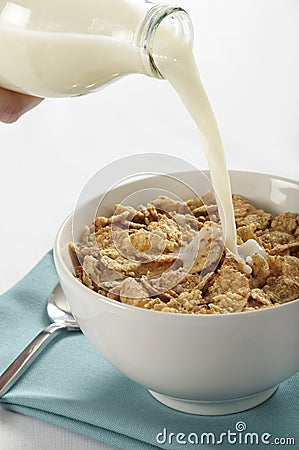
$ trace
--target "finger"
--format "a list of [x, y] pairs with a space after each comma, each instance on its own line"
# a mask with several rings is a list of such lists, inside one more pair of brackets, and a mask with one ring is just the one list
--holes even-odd
[[19, 119], [22, 115], [36, 106], [43, 100], [42, 98], [30, 96], [12, 91], [0, 88], [0, 121], [8, 124], [14, 122]]

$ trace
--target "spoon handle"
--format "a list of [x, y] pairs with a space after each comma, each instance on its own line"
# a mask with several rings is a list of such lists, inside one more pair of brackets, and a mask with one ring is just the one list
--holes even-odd
[[52, 323], [37, 335], [33, 340], [22, 352], [11, 364], [3, 373], [0, 377], [0, 397], [2, 397], [13, 385], [20, 377], [39, 354], [50, 341], [61, 331], [66, 328], [65, 324]]

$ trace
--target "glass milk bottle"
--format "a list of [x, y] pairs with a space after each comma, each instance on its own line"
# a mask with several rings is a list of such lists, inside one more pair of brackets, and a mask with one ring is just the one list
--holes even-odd
[[0, 0], [0, 86], [9, 89], [42, 97], [65, 97], [82, 95], [95, 91], [127, 74], [139, 73], [158, 78], [163, 78], [155, 63], [155, 55], [153, 51], [156, 31], [159, 27], [159, 39], [166, 40], [169, 33], [193, 44], [192, 26], [188, 15], [182, 8], [153, 3], [146, 0], [22, 0], [12, 1]]

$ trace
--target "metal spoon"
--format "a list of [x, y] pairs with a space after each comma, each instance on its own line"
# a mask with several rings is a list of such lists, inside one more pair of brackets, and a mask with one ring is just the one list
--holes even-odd
[[47, 312], [49, 317], [53, 323], [48, 326], [35, 337], [34, 339], [12, 363], [4, 372], [0, 377], [0, 397], [2, 397], [13, 385], [20, 377], [39, 354], [54, 337], [63, 330], [69, 330], [71, 331], [80, 330], [79, 326], [72, 314], [69, 307], [64, 294], [59, 283], [57, 284], [49, 296], [47, 306]]

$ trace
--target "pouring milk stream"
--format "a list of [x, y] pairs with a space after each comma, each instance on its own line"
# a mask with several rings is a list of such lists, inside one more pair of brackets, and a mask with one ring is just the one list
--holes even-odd
[[8, 89], [43, 97], [64, 97], [82, 95], [99, 89], [122, 76], [133, 73], [139, 73], [169, 80], [176, 91], [198, 127], [209, 167], [213, 185], [223, 206], [224, 215], [221, 219], [226, 225], [226, 246], [236, 256], [240, 255], [244, 259], [261, 250], [255, 240], [247, 241], [245, 247], [236, 245], [236, 233], [229, 176], [226, 165], [225, 155], [217, 123], [207, 96], [202, 84], [192, 51], [192, 25], [186, 12], [180, 8], [167, 5], [157, 5], [146, 0], [74, 0], [70, 4], [69, 0], [18, 0], [17, 4], [12, 1], [0, 0], [0, 86]]

